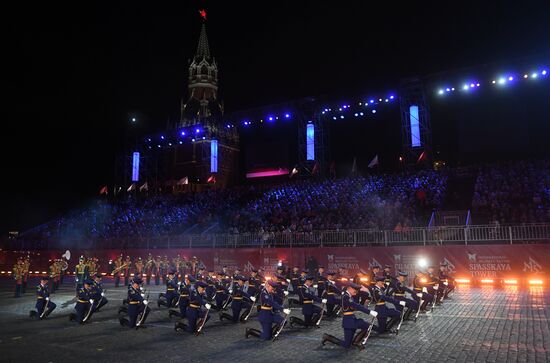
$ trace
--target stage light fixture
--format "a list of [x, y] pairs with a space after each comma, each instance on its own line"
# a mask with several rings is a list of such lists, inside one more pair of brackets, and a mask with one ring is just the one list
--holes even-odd
[[354, 116], [357, 117], [358, 115], [358, 113], [355, 113]]
[[391, 94], [390, 99], [392, 99], [393, 101], [394, 97], [393, 94], [392, 96]]
[[474, 88], [472, 87], [475, 87], [475, 85], [476, 84], [472, 83], [471, 82], [470, 87]]
[[514, 77], [513, 76], [509, 76], [508, 79], [508, 81], [513, 81], [514, 79]]
[[472, 281], [469, 279], [463, 278], [459, 278], [455, 280], [458, 283], [464, 284], [468, 284]]
[[483, 284], [493, 284], [494, 282], [494, 280], [492, 279], [482, 279], [479, 281]]
[[450, 88], [446, 88], [446, 91], [449, 92], [452, 90]]
[[428, 262], [427, 259], [423, 258], [420, 258], [417, 263], [419, 267], [424, 268], [428, 266]]
[[469, 88], [469, 86], [468, 85], [464, 85], [463, 88], [464, 90], [468, 90]]
[[181, 134], [181, 136], [185, 136], [186, 135], [185, 131], [182, 131]]
[[200, 129], [198, 127], [196, 130], [195, 128], [195, 133], [198, 133], [196, 134], [200, 133]]
[[161, 148], [161, 145], [159, 144], [156, 146], [159, 148]]
[[492, 84], [496, 84], [496, 80], [494, 80], [493, 79]]
[[333, 116], [333, 120], [337, 120], [337, 117]]
[[536, 72], [532, 74], [531, 77], [532, 78], [537, 78], [538, 76], [538, 72], [537, 74]]
[[290, 118], [290, 114], [286, 113], [288, 114], [285, 114], [285, 118], [288, 118], [286, 119]]
[[501, 78], [497, 81], [499, 82], [497, 83], [501, 85], [506, 83], [506, 79], [505, 78]]
[[269, 121], [273, 121], [274, 118], [271, 116], [269, 117], [268, 118]]
[[377, 112], [374, 108], [372, 111], [372, 113], [376, 113]]
[[533, 280], [529, 280], [529, 285], [541, 285], [543, 284], [543, 280], [539, 279], [531, 279]]
[[361, 117], [362, 116], [365, 114], [362, 112], [359, 113]]
[[545, 71], [544, 69], [541, 73], [542, 75], [546, 75], [547, 73], [546, 69]]
[[340, 119], [344, 119], [344, 116], [342, 115], [341, 114]]
[[165, 139], [164, 136], [161, 135], [160, 137], [163, 141]]
[[524, 74], [523, 78], [526, 79], [529, 77], [528, 74]]
[[509, 285], [517, 285], [518, 282], [517, 279], [506, 279], [502, 282], [504, 282], [504, 284]]
[[194, 139], [193, 137], [192, 142], [195, 142], [195, 138]]
[[441, 88], [438, 92], [439, 96], [440, 95], [444, 94], [444, 90], [442, 89]]
[[183, 141], [179, 141], [180, 146], [182, 143], [183, 145]]
[[455, 90], [454, 86], [453, 88], [451, 88], [452, 91], [456, 91]]
[[373, 104], [374, 102], [374, 101], [372, 98], [369, 102], [369, 103]]
[[169, 146], [172, 146], [172, 143], [168, 143]]

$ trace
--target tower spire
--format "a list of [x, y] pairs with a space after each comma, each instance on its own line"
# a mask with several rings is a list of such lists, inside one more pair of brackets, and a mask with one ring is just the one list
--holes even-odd
[[199, 59], [204, 58], [209, 59], [210, 57], [210, 53], [207, 35], [206, 30], [205, 23], [203, 23], [202, 26], [199, 41], [197, 48], [197, 51], [195, 57]]

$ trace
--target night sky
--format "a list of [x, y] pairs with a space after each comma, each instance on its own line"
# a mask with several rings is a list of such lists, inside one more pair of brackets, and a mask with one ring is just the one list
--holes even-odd
[[24, 4], [4, 14], [4, 52], [7, 99], [3, 109], [8, 111], [2, 122], [1, 164], [4, 170], [0, 204], [0, 231], [3, 237], [8, 230], [22, 230], [47, 221], [67, 211], [88, 204], [103, 185], [112, 183], [115, 153], [121, 150], [124, 133], [131, 117], [137, 117], [140, 131], [163, 129], [169, 119], [178, 118], [181, 97], [186, 95], [187, 63], [196, 50], [201, 21], [198, 12], [201, 7], [208, 11], [207, 30], [211, 48], [220, 68], [220, 94], [227, 112], [312, 95], [352, 96], [370, 90], [386, 90], [392, 88], [404, 77], [429, 74], [487, 64], [550, 59], [550, 3], [546, 1], [495, 1], [469, 2], [382, 2], [388, 5], [380, 8], [374, 1], [257, 1], [102, 2], [87, 2]]

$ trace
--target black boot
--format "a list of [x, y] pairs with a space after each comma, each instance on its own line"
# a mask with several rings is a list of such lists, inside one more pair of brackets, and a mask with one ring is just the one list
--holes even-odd
[[121, 318], [123, 317], [119, 318], [119, 322], [121, 326], [127, 326], [129, 325], [129, 321], [125, 318]]
[[29, 316], [30, 318], [34, 318], [37, 317], [38, 313], [36, 311], [32, 310], [30, 311], [29, 312]]
[[341, 341], [337, 338], [331, 335], [327, 334], [323, 334], [322, 343], [323, 347], [324, 346], [326, 342], [330, 342], [337, 345], [340, 345]]
[[219, 318], [221, 322], [225, 317], [225, 319], [230, 320], [232, 321], [233, 317], [230, 315], [226, 313], [220, 312], [219, 314]]
[[304, 320], [301, 319], [297, 317], [290, 317], [290, 325], [292, 328], [294, 324], [295, 324], [306, 327], [307, 326]]
[[69, 315], [69, 321], [73, 322], [74, 321], [76, 320], [76, 314], [72, 313]]
[[185, 331], [186, 327], [186, 324], [181, 321], [175, 324], [175, 330], [176, 332]]
[[367, 333], [367, 330], [360, 330], [355, 336], [353, 340], [352, 344], [361, 350], [365, 348], [364, 347], [362, 344], [362, 342]]
[[246, 328], [245, 334], [245, 338], [249, 338], [247, 337], [252, 336], [259, 338], [260, 338], [261, 334], [261, 332], [255, 329], [251, 328]]

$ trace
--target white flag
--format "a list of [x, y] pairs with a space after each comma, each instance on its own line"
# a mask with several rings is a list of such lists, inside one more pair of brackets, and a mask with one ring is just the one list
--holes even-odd
[[144, 191], [142, 190], [148, 191], [148, 183], [146, 182], [140, 187], [140, 191]]
[[181, 179], [177, 182], [177, 185], [185, 185], [189, 184], [188, 177], [185, 177]]
[[133, 183], [128, 187], [127, 192], [129, 192], [136, 189], [136, 187], [135, 183]]
[[378, 155], [376, 155], [371, 161], [368, 166], [369, 168], [373, 168], [375, 166], [379, 164]]

